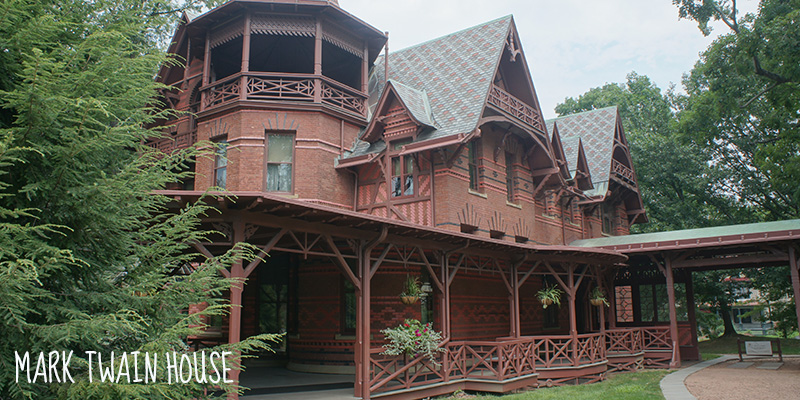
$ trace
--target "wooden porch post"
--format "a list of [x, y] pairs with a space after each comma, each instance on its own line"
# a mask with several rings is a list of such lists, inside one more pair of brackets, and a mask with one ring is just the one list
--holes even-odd
[[[204, 87], [210, 83], [210, 66], [211, 62], [210, 57], [210, 31], [207, 31], [205, 37], [204, 60], [203, 68], [202, 85], [200, 85]], [[201, 92], [201, 96], [200, 111], [204, 110], [206, 102], [205, 100], [206, 96], [206, 92], [205, 90]]]
[[322, 82], [320, 78], [322, 74], [322, 55], [323, 39], [322, 26], [319, 16], [316, 20], [315, 42], [314, 53], [314, 103], [321, 103], [322, 99]]
[[607, 293], [610, 304], [609, 308], [609, 312], [607, 314], [608, 325], [609, 329], [615, 329], [617, 320], [617, 310], [616, 293], [614, 281], [615, 270], [609, 268], [609, 275], [603, 278], [606, 284]]
[[243, 29], [243, 41], [242, 48], [241, 69], [242, 75], [240, 79], [240, 100], [246, 100], [247, 96], [247, 84], [248, 78], [245, 73], [249, 72], [250, 47], [251, 31], [251, 13], [247, 12], [245, 15], [245, 19]]
[[697, 330], [696, 310], [693, 287], [692, 275], [691, 271], [687, 270], [687, 280], [685, 284], [687, 300], [687, 315], [690, 325], [692, 341], [692, 345], [697, 352], [697, 360], [701, 360], [698, 343]]
[[568, 264], [568, 289], [569, 311], [570, 333], [572, 339], [572, 343], [573, 365], [577, 365], [578, 345], [578, 340], [577, 325], [575, 304], [577, 291], [575, 285], [574, 274], [575, 264]]
[[361, 289], [358, 304], [357, 339], [357, 351], [359, 356], [357, 360], [357, 380], [360, 384], [361, 391], [355, 395], [367, 400], [370, 398], [369, 372], [370, 362], [370, 350], [371, 346], [370, 333], [370, 285], [371, 281], [370, 270], [370, 258], [371, 248], [362, 248], [359, 252], [359, 268], [361, 283]]
[[791, 277], [795, 301], [796, 310], [796, 314], [798, 321], [798, 329], [800, 329], [800, 272], [798, 264], [798, 260], [795, 248], [790, 245], [789, 248], [789, 257], [790, 263]]
[[512, 327], [512, 336], [515, 338], [519, 338], [521, 335], [520, 321], [519, 298], [519, 285], [518, 266], [515, 262], [511, 267], [512, 273], [512, 314], [511, 316], [513, 320]]
[[670, 334], [673, 346], [673, 352], [672, 359], [670, 363], [670, 368], [677, 368], [681, 366], [680, 347], [680, 341], [677, 320], [677, 316], [675, 300], [673, 271], [671, 258], [666, 257], [665, 262], [666, 287], [668, 296], [670, 324]]
[[[231, 305], [229, 317], [228, 340], [231, 344], [240, 342], [241, 336], [241, 321], [242, 295], [245, 275], [242, 260], [241, 258], [237, 257], [232, 264], [230, 276], [242, 280], [242, 282], [232, 284], [230, 291], [230, 305]], [[245, 241], [245, 230], [243, 218], [237, 216], [232, 223], [233, 233], [233, 245]], [[237, 367], [230, 370], [229, 379], [238, 384], [240, 371]], [[228, 399], [239, 399], [238, 393], [230, 393]], [[238, 357], [237, 353], [234, 357]]]

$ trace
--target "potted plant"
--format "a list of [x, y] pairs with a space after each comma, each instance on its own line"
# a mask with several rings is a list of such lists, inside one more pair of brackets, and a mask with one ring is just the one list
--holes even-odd
[[404, 323], [394, 328], [388, 328], [381, 331], [389, 342], [384, 345], [385, 351], [380, 354], [387, 355], [403, 355], [411, 357], [425, 356], [435, 365], [440, 365], [436, 360], [436, 353], [446, 351], [440, 345], [443, 339], [441, 334], [433, 329], [431, 323], [423, 324], [419, 321], [415, 319], [406, 319]]
[[422, 293], [421, 285], [418, 277], [409, 275], [408, 274], [404, 283], [404, 288], [400, 295], [400, 298], [403, 303], [408, 305], [416, 303]]
[[606, 298], [603, 290], [599, 287], [595, 287], [592, 291], [590, 295], [590, 303], [595, 306], [599, 306], [603, 305], [608, 306], [610, 305]]
[[543, 305], [543, 308], [546, 308], [550, 305], [555, 304], [560, 306], [561, 297], [564, 293], [563, 291], [554, 285], [552, 286], [546, 286], [537, 292], [537, 297]]

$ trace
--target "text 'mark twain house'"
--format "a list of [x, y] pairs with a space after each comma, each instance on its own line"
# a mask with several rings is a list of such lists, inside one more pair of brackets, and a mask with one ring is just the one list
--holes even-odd
[[[147, 143], [166, 152], [206, 140], [220, 144], [215, 156], [195, 160], [195, 177], [166, 190], [177, 206], [196, 200], [211, 187], [225, 188], [236, 198], [219, 196], [220, 214], [207, 217], [205, 226], [220, 233], [195, 247], [206, 256], [218, 255], [240, 241], [254, 244], [270, 255], [262, 262], [236, 263], [225, 275], [247, 278], [246, 284], [230, 288], [231, 315], [222, 321], [209, 321], [211, 328], [194, 342], [234, 341], [261, 332], [287, 332], [275, 356], [295, 371], [355, 374], [355, 397], [417, 399], [462, 389], [503, 392], [522, 387], [599, 381], [610, 371], [679, 365], [681, 359], [698, 359], [690, 268], [677, 268], [686, 261], [643, 245], [613, 242], [646, 219], [621, 120], [615, 106], [545, 121], [512, 15], [384, 55], [385, 34], [342, 9], [335, 0], [233, 0], [198, 17], [186, 15], [176, 31], [170, 51], [185, 59], [187, 66], [164, 66], [157, 79], [175, 89], [164, 92], [165, 105], [189, 113], [158, 124], [164, 135]], [[383, 329], [401, 324], [407, 318], [431, 323], [445, 338], [436, 363], [424, 357], [382, 356]], [[421, 301], [407, 306], [398, 298], [407, 276], [419, 276], [424, 293]], [[559, 286], [564, 292], [562, 305], [543, 308], [535, 294], [545, 286]], [[589, 305], [589, 293], [598, 286], [607, 293], [610, 308]], [[780, 235], [800, 227], [768, 227], [767, 239], [780, 242]]]

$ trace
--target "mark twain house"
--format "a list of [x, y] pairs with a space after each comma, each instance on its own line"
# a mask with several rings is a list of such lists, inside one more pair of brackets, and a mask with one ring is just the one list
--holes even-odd
[[[354, 375], [353, 395], [358, 398], [418, 399], [462, 389], [504, 393], [518, 388], [601, 381], [612, 371], [675, 366], [688, 359], [698, 359], [691, 271], [709, 267], [723, 268], [731, 262], [760, 264], [792, 262], [796, 278], [797, 258], [792, 244], [800, 234], [799, 222], [758, 224], [740, 232], [710, 229], [628, 236], [630, 226], [647, 220], [621, 119], [615, 106], [545, 121], [513, 17], [506, 16], [404, 49], [386, 51], [387, 35], [342, 9], [336, 0], [232, 0], [199, 16], [184, 15], [169, 49], [187, 63], [162, 67], [158, 80], [175, 88], [164, 93], [167, 106], [187, 112], [160, 125], [164, 135], [147, 143], [166, 152], [202, 141], [218, 142], [216, 156], [196, 159], [194, 179], [176, 183], [163, 193], [173, 197], [175, 208], [196, 200], [211, 188], [223, 188], [235, 196], [218, 196], [219, 214], [209, 215], [203, 226], [218, 232], [195, 248], [205, 256], [219, 255], [240, 241], [260, 247], [264, 261], [236, 262], [224, 275], [245, 278], [247, 283], [230, 287], [231, 314], [194, 341], [200, 346], [214, 342], [233, 342], [258, 333], [287, 332], [276, 353], [263, 355], [296, 372]], [[416, 354], [386, 355], [383, 329], [399, 327], [409, 318], [428, 323], [443, 336], [434, 357]], [[544, 308], [537, 295], [544, 288], [560, 289], [560, 304]], [[400, 299], [410, 282], [418, 290], [414, 299]], [[610, 306], [591, 304], [598, 288]]]

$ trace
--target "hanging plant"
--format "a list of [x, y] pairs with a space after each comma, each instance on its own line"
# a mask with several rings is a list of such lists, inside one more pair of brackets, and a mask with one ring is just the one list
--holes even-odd
[[404, 288], [400, 295], [400, 298], [403, 303], [408, 305], [416, 303], [419, 299], [422, 293], [422, 290], [419, 278], [415, 276], [407, 275], [404, 284]]
[[415, 319], [406, 319], [404, 323], [394, 328], [388, 328], [381, 331], [385, 336], [389, 343], [384, 345], [385, 351], [380, 354], [387, 355], [405, 355], [411, 357], [425, 356], [435, 365], [440, 365], [436, 360], [436, 356], [438, 352], [443, 352], [446, 350], [438, 345], [443, 341], [441, 334], [433, 329], [431, 323], [423, 324], [419, 321]]
[[560, 306], [561, 302], [561, 297], [564, 293], [562, 290], [555, 286], [546, 286], [537, 292], [536, 296], [542, 304], [545, 309], [550, 305], [555, 304]]
[[590, 295], [590, 303], [595, 306], [599, 306], [604, 305], [607, 307], [610, 305], [606, 298], [603, 290], [599, 287], [595, 287], [592, 291]]

